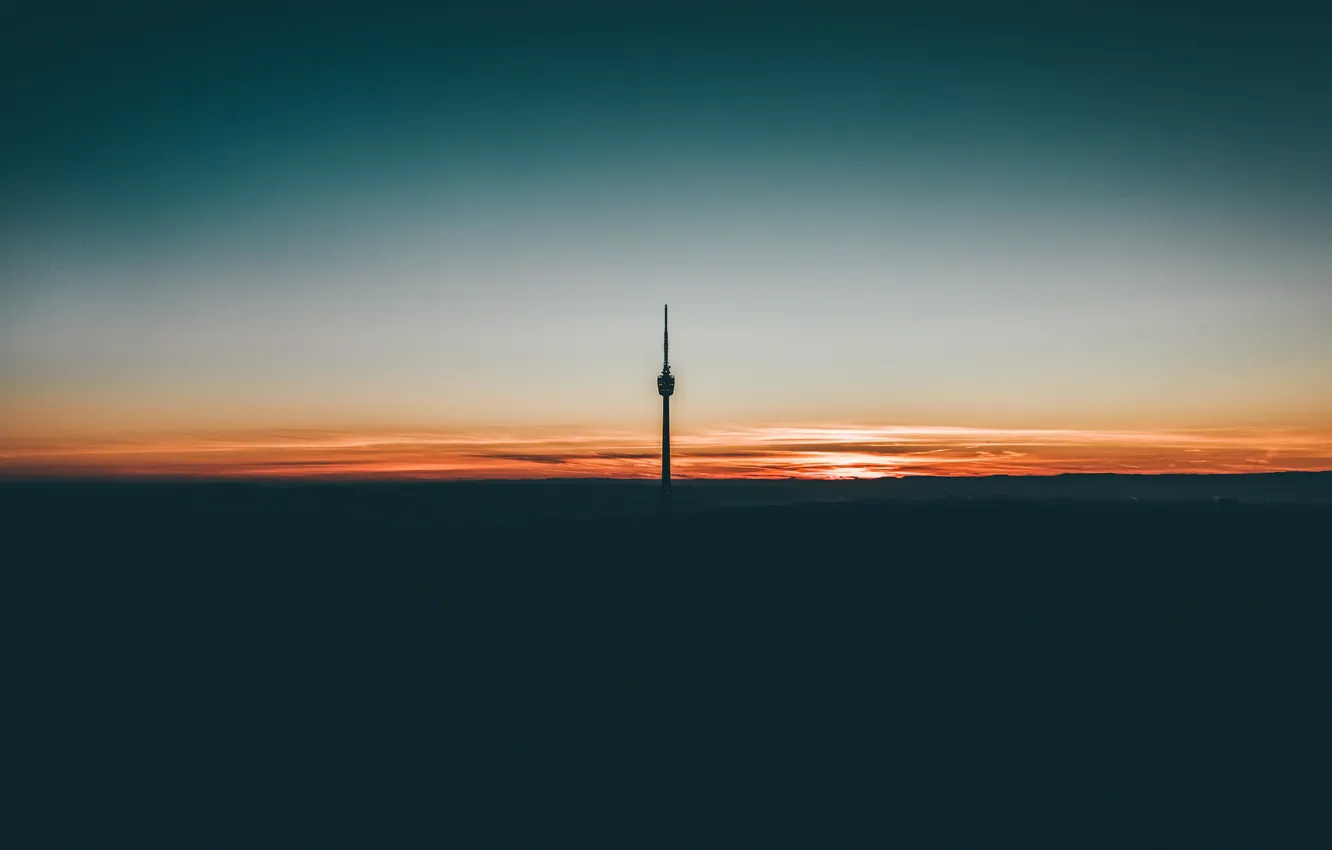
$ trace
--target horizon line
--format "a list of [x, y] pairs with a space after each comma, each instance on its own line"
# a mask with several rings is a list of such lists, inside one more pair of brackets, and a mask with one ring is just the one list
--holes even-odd
[[[757, 480], [928, 477], [1046, 476], [1061, 474], [1226, 474], [1298, 471], [1332, 471], [1332, 428], [1289, 427], [1157, 430], [990, 428], [835, 424], [815, 426], [731, 426], [673, 435], [673, 468], [679, 480]], [[494, 429], [441, 431], [261, 430], [223, 434], [184, 434], [94, 439], [57, 438], [0, 440], [0, 479], [148, 478], [213, 479], [264, 478], [446, 480], [647, 480], [659, 477], [660, 449], [656, 434], [568, 428], [533, 434]]]
[[[379, 475], [276, 476], [272, 475], [216, 475], [187, 473], [74, 475], [58, 474], [10, 475], [0, 472], [0, 485], [19, 484], [106, 484], [123, 483], [268, 484], [299, 486], [315, 486], [341, 484], [418, 484], [422, 485], [588, 483], [640, 484], [646, 488], [659, 486], [659, 479], [652, 477], [599, 477], [593, 476], [480, 478]], [[953, 475], [911, 474], [877, 476], [809, 477], [761, 477], [755, 476], [674, 478], [675, 482], [706, 485], [745, 484], [834, 484], [857, 483], [868, 487], [911, 480], [969, 482], [998, 479], [1043, 480], [1066, 478], [1262, 478], [1305, 476], [1332, 476], [1332, 468], [1320, 469], [1235, 471], [1208, 471], [1204, 470], [1155, 472], [1110, 471], [958, 474]]]

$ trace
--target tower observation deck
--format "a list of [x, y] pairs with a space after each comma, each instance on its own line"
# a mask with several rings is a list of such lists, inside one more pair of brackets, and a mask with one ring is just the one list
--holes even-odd
[[663, 362], [662, 372], [657, 378], [658, 390], [663, 399], [662, 436], [662, 490], [664, 494], [669, 494], [671, 486], [670, 447], [670, 400], [675, 388], [675, 377], [671, 372], [669, 361], [669, 318], [667, 305], [664, 309]]

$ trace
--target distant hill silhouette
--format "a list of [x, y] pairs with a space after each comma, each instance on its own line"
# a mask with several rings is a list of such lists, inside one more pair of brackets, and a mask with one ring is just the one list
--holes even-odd
[[[0, 481], [0, 509], [23, 510], [48, 505], [55, 509], [141, 504], [143, 510], [192, 505], [201, 510], [260, 512], [271, 508], [299, 512], [387, 511], [426, 512], [442, 522], [454, 517], [485, 523], [506, 522], [544, 516], [593, 518], [651, 514], [659, 509], [658, 482], [647, 480], [583, 479], [431, 482], [423, 481], [336, 482], [313, 480], [224, 480], [220, 481], [103, 479], [88, 481]], [[1226, 475], [1159, 475], [1069, 474], [1052, 476], [918, 477], [851, 480], [676, 479], [676, 510], [831, 502], [937, 500], [1232, 501], [1249, 504], [1332, 504], [1332, 471]]]

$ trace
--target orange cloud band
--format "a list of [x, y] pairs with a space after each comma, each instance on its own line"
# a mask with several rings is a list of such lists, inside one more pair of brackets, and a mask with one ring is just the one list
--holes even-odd
[[[1332, 470], [1332, 432], [1312, 429], [1241, 429], [1162, 432], [893, 426], [815, 425], [722, 428], [674, 437], [672, 470], [681, 478], [826, 478], [920, 475], [961, 476], [995, 474], [1034, 475], [1079, 472], [1161, 473], [1172, 472], [1218, 473]], [[653, 434], [614, 432], [521, 433], [513, 432], [423, 433], [359, 433], [302, 431], [91, 442], [14, 440], [0, 445], [0, 478], [35, 477], [368, 478], [441, 479], [602, 477], [649, 478], [659, 475], [659, 439]]]

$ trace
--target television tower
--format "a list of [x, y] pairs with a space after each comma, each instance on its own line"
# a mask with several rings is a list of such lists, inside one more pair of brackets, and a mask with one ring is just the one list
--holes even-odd
[[663, 399], [662, 438], [662, 491], [664, 495], [669, 495], [671, 487], [670, 450], [670, 399], [675, 387], [675, 377], [671, 372], [669, 364], [669, 326], [667, 305], [664, 309], [663, 364], [662, 372], [657, 378], [658, 390]]

